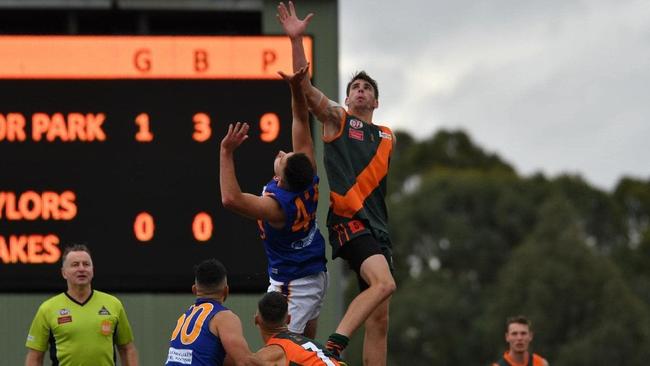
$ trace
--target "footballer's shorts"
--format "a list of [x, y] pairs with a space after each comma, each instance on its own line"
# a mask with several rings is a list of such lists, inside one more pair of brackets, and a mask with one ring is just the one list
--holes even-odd
[[365, 291], [369, 286], [361, 275], [361, 266], [366, 259], [374, 255], [380, 254], [384, 256], [392, 274], [394, 270], [391, 245], [387, 235], [379, 239], [371, 234], [354, 237], [342, 246], [338, 255], [347, 261], [351, 270], [356, 273], [360, 291]]
[[[361, 264], [365, 259], [371, 255], [378, 254], [384, 254], [392, 272], [394, 269], [392, 257], [392, 244], [388, 233], [378, 230], [373, 230], [365, 220], [351, 219], [351, 220], [340, 222], [336, 224], [328, 225], [329, 241], [332, 248], [332, 259], [341, 257], [350, 263], [350, 268], [357, 273]], [[361, 244], [362, 248], [350, 248]], [[378, 246], [380, 251], [369, 247]], [[370, 243], [370, 239], [374, 241], [374, 244]], [[366, 238], [371, 235], [372, 239]]]
[[270, 279], [270, 285], [267, 292], [280, 292], [286, 296], [288, 301], [288, 312], [291, 317], [289, 327], [289, 331], [300, 334], [303, 333], [307, 322], [318, 317], [320, 313], [328, 284], [328, 272], [319, 272], [319, 273], [287, 282], [281, 282]]

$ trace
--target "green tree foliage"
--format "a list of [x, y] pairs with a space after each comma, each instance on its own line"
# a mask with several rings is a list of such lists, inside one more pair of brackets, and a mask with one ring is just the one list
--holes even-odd
[[431, 139], [416, 143], [412, 137], [406, 133], [396, 131], [396, 139], [397, 143], [391, 164], [391, 171], [390, 175], [391, 191], [395, 189], [394, 184], [398, 187], [409, 177], [415, 174], [421, 174], [433, 169], [441, 167], [455, 169], [474, 169], [483, 171], [492, 170], [500, 170], [514, 174], [514, 169], [494, 154], [487, 154], [479, 147], [473, 144], [468, 135], [461, 131], [447, 131], [443, 130], [434, 135]]
[[481, 173], [473, 170], [453, 171], [441, 169], [424, 176], [418, 189], [412, 193], [391, 200], [391, 226], [393, 230], [393, 241], [406, 244], [396, 245], [394, 249], [399, 269], [396, 274], [397, 280], [409, 275], [408, 269], [417, 261], [427, 262], [436, 258], [440, 263], [441, 269], [450, 271], [454, 277], [468, 277], [479, 285], [491, 281], [495, 274], [493, 268], [504, 262], [512, 248], [520, 242], [536, 221], [537, 197], [526, 193], [540, 188], [533, 183], [525, 182], [508, 173], [498, 172]]
[[474, 305], [464, 293], [472, 284], [452, 279], [442, 273], [426, 271], [413, 280], [404, 282], [393, 299], [394, 307], [404, 307], [408, 305], [407, 309], [392, 312], [388, 364], [393, 365], [403, 365], [424, 366], [433, 365], [472, 364], [472, 357], [462, 345], [478, 340], [477, 336], [468, 332], [472, 327], [472, 320], [476, 311]]
[[595, 246], [600, 250], [608, 253], [625, 246], [628, 240], [624, 213], [620, 206], [612, 195], [592, 187], [581, 178], [577, 176], [570, 176], [566, 175], [558, 178], [551, 183], [556, 190], [564, 194], [578, 212], [579, 218], [579, 224], [583, 226], [587, 234], [587, 240], [589, 245]]
[[629, 178], [624, 178], [619, 183], [614, 192], [614, 197], [624, 212], [628, 222], [629, 235], [631, 236], [631, 244], [634, 245], [640, 242], [640, 238], [650, 229], [650, 181], [645, 181]]
[[[441, 131], [428, 140], [418, 141], [404, 133], [397, 133], [397, 144], [391, 163], [389, 211], [398, 289], [391, 302], [391, 321], [389, 337], [389, 363], [399, 365], [487, 364], [503, 352], [505, 316], [523, 313], [536, 321], [535, 347], [555, 365], [611, 364], [638, 365], [649, 349], [650, 258], [650, 182], [623, 179], [613, 194], [596, 189], [577, 176], [564, 175], [550, 180], [540, 174], [529, 177], [519, 177], [510, 164], [474, 145], [463, 131]], [[360, 356], [360, 330], [348, 355]]]
[[650, 181], [642, 181], [629, 178], [625, 178], [620, 181], [614, 193], [615, 198], [624, 212], [624, 216], [627, 222], [628, 245], [618, 250], [614, 257], [624, 275], [631, 285], [634, 292], [650, 307]]

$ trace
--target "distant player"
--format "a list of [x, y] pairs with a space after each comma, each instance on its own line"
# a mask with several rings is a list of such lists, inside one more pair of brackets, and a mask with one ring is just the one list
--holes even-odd
[[318, 199], [318, 177], [315, 172], [313, 145], [309, 124], [309, 116], [300, 84], [307, 73], [308, 65], [291, 76], [279, 73], [291, 85], [293, 118], [292, 129], [293, 152], [280, 151], [274, 162], [274, 177], [264, 188], [261, 196], [242, 192], [236, 178], [233, 158], [234, 152], [248, 137], [249, 126], [245, 123], [231, 124], [221, 144], [220, 175], [222, 202], [225, 207], [243, 216], [258, 220], [262, 238], [268, 259], [269, 291], [278, 291], [288, 297], [291, 320], [289, 328], [292, 332], [304, 334], [310, 338], [316, 335], [317, 322], [327, 285], [325, 242], [317, 226], [315, 217]]
[[529, 352], [529, 346], [533, 339], [532, 324], [525, 316], [516, 316], [509, 318], [506, 322], [506, 328], [505, 339], [509, 346], [509, 348], [500, 360], [493, 364], [493, 366], [549, 366], [549, 363], [539, 355]]

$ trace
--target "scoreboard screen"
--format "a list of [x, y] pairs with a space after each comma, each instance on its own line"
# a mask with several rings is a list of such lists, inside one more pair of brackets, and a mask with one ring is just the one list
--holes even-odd
[[[267, 287], [267, 264], [256, 223], [222, 208], [219, 184], [219, 146], [229, 124], [239, 121], [250, 123], [249, 139], [235, 152], [237, 175], [243, 191], [258, 193], [273, 174], [273, 161], [277, 151], [291, 149], [291, 104], [289, 87], [277, 74], [278, 69], [288, 73], [292, 68], [290, 41], [282, 36], [232, 37], [116, 36], [1, 36], [0, 43], [0, 179], [0, 292], [60, 291], [65, 285], [60, 273], [62, 249], [71, 244], [86, 244], [91, 250], [95, 268], [94, 288], [110, 291], [174, 292], [191, 290], [194, 264], [214, 256], [227, 266], [231, 290], [238, 292], [262, 291]], [[309, 61], [311, 58], [311, 39], [304, 40]]]

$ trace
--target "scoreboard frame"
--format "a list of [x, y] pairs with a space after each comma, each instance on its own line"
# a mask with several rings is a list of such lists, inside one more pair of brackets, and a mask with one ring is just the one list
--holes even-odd
[[[262, 292], [268, 285], [266, 259], [256, 223], [225, 210], [221, 204], [218, 182], [219, 144], [230, 122], [243, 121], [251, 123], [250, 137], [236, 152], [237, 174], [243, 191], [258, 192], [272, 176], [272, 161], [278, 150], [291, 150], [291, 104], [289, 88], [276, 71], [292, 71], [291, 44], [285, 36], [0, 36], [0, 47], [5, 54], [0, 60], [0, 278], [0, 292], [32, 292], [60, 290], [64, 283], [60, 275], [60, 257], [66, 244], [85, 243], [93, 254], [95, 273], [94, 286], [108, 291], [133, 292], [187, 292], [193, 281], [193, 265], [212, 256], [223, 262], [229, 270], [229, 283], [234, 292]], [[312, 58], [312, 38], [304, 38], [309, 62]]]

